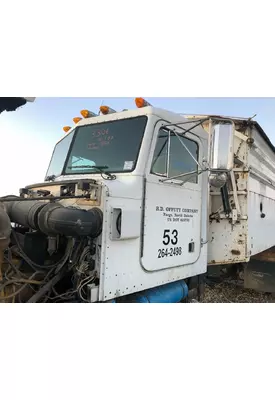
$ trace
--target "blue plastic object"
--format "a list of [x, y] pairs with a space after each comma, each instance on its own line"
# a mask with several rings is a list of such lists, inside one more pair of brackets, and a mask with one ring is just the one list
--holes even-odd
[[188, 295], [188, 287], [184, 280], [181, 281], [173, 282], [165, 285], [146, 290], [142, 292], [132, 295], [125, 299], [125, 302], [138, 303], [178, 303]]

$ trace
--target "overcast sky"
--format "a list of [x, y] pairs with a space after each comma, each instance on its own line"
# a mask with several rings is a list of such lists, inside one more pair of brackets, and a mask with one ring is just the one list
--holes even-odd
[[[125, 108], [135, 108], [134, 98], [59, 98], [37, 98], [35, 102], [28, 104], [14, 112], [0, 114], [0, 130], [2, 141], [0, 162], [1, 170], [1, 184], [0, 195], [13, 194], [18, 194], [19, 188], [32, 183], [43, 181], [54, 145], [63, 135], [62, 127], [66, 125], [73, 126], [72, 118], [79, 116], [80, 109], [88, 109], [97, 113], [102, 102], [119, 111]], [[256, 119], [267, 133], [273, 143], [275, 143], [275, 98], [163, 98], [146, 98], [152, 105], [172, 111], [186, 113], [219, 114], [234, 116], [247, 117], [257, 114]]]

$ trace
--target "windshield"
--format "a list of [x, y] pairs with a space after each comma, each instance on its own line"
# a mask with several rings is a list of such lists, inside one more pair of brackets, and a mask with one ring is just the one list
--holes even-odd
[[105, 123], [87, 125], [78, 127], [73, 141], [71, 146], [64, 170], [64, 174], [84, 174], [99, 173], [98, 169], [92, 167], [95, 166], [104, 166], [106, 171], [117, 172], [130, 172], [135, 169], [146, 125], [147, 121], [146, 115], [134, 118], [104, 122]]
[[61, 175], [66, 159], [72, 140], [75, 131], [72, 131], [67, 135], [58, 143], [56, 145], [54, 149], [49, 167], [46, 175], [46, 179], [47, 181], [49, 177], [56, 177]]

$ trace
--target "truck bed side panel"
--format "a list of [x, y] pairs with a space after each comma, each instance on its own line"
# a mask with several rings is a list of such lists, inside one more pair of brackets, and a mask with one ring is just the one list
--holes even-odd
[[253, 128], [252, 135], [254, 142], [249, 153], [248, 164], [250, 170], [248, 186], [249, 191], [248, 198], [248, 226], [250, 254], [251, 256], [259, 253], [275, 245], [275, 154], [270, 146], [266, 142], [256, 128]]

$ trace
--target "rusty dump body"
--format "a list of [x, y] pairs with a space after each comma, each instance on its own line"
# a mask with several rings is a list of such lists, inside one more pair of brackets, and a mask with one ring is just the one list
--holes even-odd
[[[273, 269], [275, 273], [275, 183], [275, 148], [259, 124], [249, 119], [219, 116], [189, 116], [193, 119], [205, 117], [210, 117], [204, 124], [204, 128], [209, 134], [209, 153], [212, 145], [212, 132], [211, 127], [213, 121], [231, 121], [234, 125], [234, 166], [226, 186], [227, 204], [226, 212], [222, 191], [210, 186], [209, 209], [208, 266], [227, 265], [242, 263], [251, 268], [258, 277], [255, 282], [260, 280], [256, 270], [263, 268], [264, 263], [268, 263], [267, 274]], [[247, 279], [248, 287], [259, 289], [260, 285], [252, 284], [253, 279]], [[246, 279], [249, 274], [249, 268], [247, 267]], [[275, 275], [274, 277], [274, 291], [275, 289]]]

